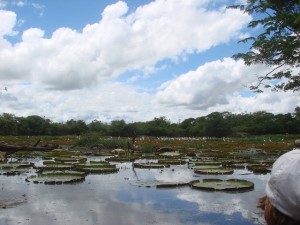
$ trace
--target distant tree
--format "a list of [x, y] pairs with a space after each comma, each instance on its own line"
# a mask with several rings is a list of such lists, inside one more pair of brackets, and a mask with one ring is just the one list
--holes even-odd
[[300, 108], [298, 105], [295, 109], [294, 114], [296, 119], [300, 121]]
[[49, 134], [50, 126], [50, 120], [39, 116], [37, 115], [30, 115], [32, 116], [24, 117], [19, 117], [18, 120], [18, 133], [24, 135], [44, 135]]
[[228, 119], [229, 114], [227, 112], [221, 113], [217, 112], [213, 112], [205, 117], [204, 127], [205, 135], [205, 136], [209, 136], [220, 137], [227, 136], [231, 135], [231, 127]]
[[68, 132], [68, 130], [65, 124], [63, 123], [51, 123], [50, 126], [50, 135], [55, 136], [59, 136], [66, 135], [70, 134]]
[[300, 73], [293, 71], [293, 68], [299, 67], [300, 63], [300, 0], [248, 0], [246, 4], [230, 6], [234, 8], [238, 8], [244, 12], [253, 15], [255, 19], [250, 22], [248, 26], [250, 28], [254, 28], [258, 27], [263, 30], [258, 36], [245, 38], [240, 42], [252, 42], [251, 48], [249, 52], [236, 54], [232, 57], [236, 59], [243, 59], [247, 65], [256, 64], [264, 64], [271, 67], [270, 71], [266, 74], [259, 75], [257, 85], [252, 86], [249, 88], [257, 92], [261, 92], [261, 86], [268, 88], [272, 87], [274, 91], [285, 91], [289, 90], [296, 91], [300, 91]]
[[192, 133], [193, 128], [195, 125], [196, 121], [197, 120], [193, 118], [189, 118], [184, 120], [179, 124], [179, 134], [182, 134], [179, 136], [195, 136]]
[[274, 116], [273, 126], [276, 127], [273, 133], [288, 134], [295, 134], [299, 131], [300, 131], [299, 125], [300, 125], [299, 120], [298, 124], [294, 118], [293, 118], [291, 113], [286, 113], [288, 114], [278, 114]]
[[17, 134], [17, 124], [18, 126], [17, 118], [12, 114], [7, 113], [3, 113], [0, 117], [0, 125], [1, 129], [0, 130], [0, 134], [5, 135], [13, 135]]
[[65, 125], [67, 130], [68, 134], [79, 135], [82, 133], [86, 132], [88, 129], [87, 125], [86, 125], [85, 121], [81, 120], [77, 120], [77, 121], [72, 119], [70, 120], [68, 120]]
[[136, 136], [146, 135], [147, 133], [147, 127], [146, 123], [142, 122], [134, 122], [127, 125], [132, 126], [132, 128], [134, 132], [134, 134], [138, 135]]
[[275, 125], [275, 118], [273, 114], [265, 111], [258, 111], [249, 115], [249, 118], [251, 122], [248, 124], [248, 128], [247, 131], [252, 134], [254, 135], [258, 135], [269, 134], [279, 133], [276, 126]]
[[106, 135], [108, 131], [108, 127], [107, 124], [106, 124], [102, 122], [97, 120], [93, 120], [92, 122], [87, 125], [90, 132], [95, 132], [99, 133], [103, 135]]
[[152, 136], [172, 136], [171, 133], [171, 124], [169, 120], [165, 117], [158, 117], [160, 118], [155, 117], [152, 121], [148, 121], [147, 123], [147, 127], [148, 131], [147, 135]]
[[112, 136], [116, 136], [115, 137], [119, 136], [123, 137], [127, 136], [125, 129], [126, 125], [126, 122], [123, 120], [115, 120], [111, 122], [109, 130], [109, 134]]

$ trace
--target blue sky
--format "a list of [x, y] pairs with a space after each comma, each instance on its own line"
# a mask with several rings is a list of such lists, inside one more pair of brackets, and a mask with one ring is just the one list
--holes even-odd
[[258, 30], [248, 30], [247, 25], [253, 18], [237, 10], [225, 8], [234, 3], [234, 0], [158, 0], [154, 1], [146, 0], [133, 1], [99, 0], [84, 1], [58, 0], [45, 1], [39, 0], [0, 0], [0, 113], [11, 113], [18, 116], [39, 115], [55, 121], [65, 121], [71, 119], [82, 119], [88, 122], [95, 119], [106, 122], [122, 119], [128, 122], [139, 121], [148, 121], [156, 117], [164, 116], [173, 122], [177, 122], [187, 118], [203, 116], [213, 112], [249, 113], [264, 110], [275, 114], [293, 112], [300, 103], [299, 93], [286, 92], [273, 93], [268, 90], [261, 94], [253, 94], [247, 87], [256, 82], [258, 76], [271, 70], [262, 65], [245, 66], [242, 61], [235, 61], [230, 57], [235, 53], [247, 51], [250, 45], [238, 44], [241, 39], [253, 34]]

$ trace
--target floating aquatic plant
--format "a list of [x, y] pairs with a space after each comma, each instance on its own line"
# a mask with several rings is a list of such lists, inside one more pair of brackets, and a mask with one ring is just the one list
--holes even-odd
[[136, 168], [142, 168], [153, 169], [157, 169], [162, 168], [169, 167], [171, 166], [167, 164], [155, 163], [135, 163], [132, 165]]
[[201, 180], [190, 181], [190, 186], [195, 189], [197, 189], [209, 191], [227, 191], [238, 192], [252, 190], [254, 187], [254, 183], [251, 182], [246, 180], [236, 179], [220, 180], [222, 179], [205, 179]]
[[47, 173], [49, 174], [44, 174], [31, 176], [25, 179], [28, 182], [38, 183], [51, 184], [63, 184], [70, 183], [81, 182], [85, 180], [85, 175], [72, 174], [58, 173]]
[[208, 174], [212, 175], [229, 174], [233, 174], [234, 170], [233, 169], [225, 168], [207, 168], [197, 169], [198, 168], [194, 169], [194, 172], [197, 174]]

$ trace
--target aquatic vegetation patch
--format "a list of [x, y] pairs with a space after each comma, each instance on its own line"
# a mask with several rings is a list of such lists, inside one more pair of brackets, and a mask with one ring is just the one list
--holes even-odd
[[108, 167], [98, 167], [94, 166], [96, 167], [84, 167], [78, 168], [78, 170], [93, 174], [105, 174], [112, 173], [116, 173], [120, 170], [118, 168]]
[[45, 158], [66, 158], [77, 157], [81, 157], [82, 155], [83, 154], [79, 151], [75, 151], [66, 149], [53, 149], [55, 150], [45, 152], [44, 155]]
[[119, 169], [115, 166], [117, 165], [113, 165], [108, 162], [104, 161], [94, 161], [84, 164], [76, 164], [75, 167], [76, 170], [81, 171], [88, 173], [97, 174], [101, 174], [114, 173], [118, 172]]
[[136, 168], [154, 169], [156, 169], [169, 167], [171, 166], [167, 164], [155, 163], [135, 163], [132, 165]]
[[197, 168], [197, 166], [194, 170], [195, 173], [198, 174], [215, 175], [229, 174], [233, 174], [234, 170], [233, 169], [225, 168], [211, 168], [213, 167], [209, 168], [210, 167], [206, 168]]
[[64, 163], [79, 163], [86, 162], [87, 160], [87, 158], [85, 157], [75, 156], [71, 156], [73, 157], [58, 157], [54, 158], [54, 161]]
[[[33, 169], [29, 168], [5, 168], [1, 170], [0, 171], [0, 175], [4, 175], [9, 176], [19, 175], [27, 173], [33, 172]], [[34, 171], [35, 173], [35, 170]]]
[[159, 154], [159, 156], [169, 158], [177, 158], [181, 156], [181, 153], [174, 151], [170, 151], [168, 152], [164, 152]]
[[41, 175], [71, 175], [84, 176], [88, 173], [82, 171], [74, 170], [50, 170], [48, 171], [43, 171], [38, 173]]
[[220, 169], [220, 166], [216, 165], [198, 165], [191, 167], [195, 170], [200, 170], [215, 169]]
[[1, 162], [0, 165], [0, 169], [3, 168], [24, 168], [33, 167], [34, 165], [34, 163], [30, 162], [11, 162], [7, 163]]
[[107, 158], [104, 160], [111, 162], [109, 161], [114, 162], [132, 162], [138, 159], [139, 157], [132, 155], [120, 155], [122, 156], [116, 156]]
[[183, 186], [188, 186], [189, 184], [189, 182], [170, 182], [154, 181], [146, 181], [142, 182], [135, 182], [130, 184], [132, 185], [140, 187], [148, 187], [165, 188], [171, 188]]
[[34, 163], [28, 162], [11, 162], [7, 163], [0, 163], [0, 175], [5, 175], [9, 176], [16, 175], [20, 175], [20, 174], [32, 172], [33, 169], [31, 168], [34, 168]]
[[189, 182], [159, 182], [161, 183], [157, 183], [156, 186], [158, 188], [171, 188], [175, 187], [188, 186], [189, 184]]
[[220, 180], [222, 179], [204, 179], [202, 180], [195, 180], [190, 182], [190, 186], [195, 189], [203, 190], [208, 191], [222, 191], [239, 192], [253, 190], [254, 188], [254, 183], [251, 182], [246, 180], [236, 179]]
[[191, 163], [195, 165], [215, 165], [219, 166], [223, 164], [219, 161], [201, 161], [195, 160], [197, 161], [190, 160], [189, 163]]
[[157, 161], [159, 162], [157, 163], [163, 164], [178, 165], [182, 165], [187, 163], [187, 161], [183, 159], [161, 159]]
[[49, 173], [47, 174], [43, 174], [31, 176], [25, 179], [28, 182], [38, 183], [51, 184], [65, 184], [70, 183], [83, 182], [85, 179], [85, 175], [70, 174], [60, 173], [52, 173], [54, 174]]
[[247, 164], [247, 169], [255, 174], [266, 174], [270, 172], [271, 172], [271, 167], [269, 166], [264, 165], [260, 164], [249, 164], [248, 166]]
[[74, 165], [72, 164], [57, 163], [53, 162], [55, 163], [48, 163], [44, 165], [40, 166], [36, 166], [36, 168], [42, 171], [47, 170], [70, 170], [74, 168]]
[[44, 151], [18, 151], [14, 153], [13, 152], [12, 156], [18, 158], [30, 158], [43, 157], [45, 153]]

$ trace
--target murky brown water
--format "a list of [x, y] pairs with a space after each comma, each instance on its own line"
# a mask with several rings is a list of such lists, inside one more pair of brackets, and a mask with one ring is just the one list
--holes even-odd
[[84, 182], [75, 184], [51, 185], [29, 183], [24, 181], [28, 174], [16, 176], [0, 176], [0, 198], [1, 202], [0, 217], [0, 225], [115, 225], [148, 225], [152, 224], [169, 225], [180, 225], [184, 224], [203, 225], [236, 225], [240, 224], [247, 225], [264, 224], [261, 211], [256, 208], [258, 198], [263, 195], [266, 181], [269, 175], [256, 175], [252, 174], [244, 175], [245, 170], [235, 170], [233, 175], [217, 176], [222, 179], [236, 178], [249, 180], [255, 183], [255, 190], [241, 193], [208, 192], [192, 189], [188, 186], [176, 188], [160, 189], [153, 187], [140, 187], [132, 184], [138, 182], [161, 181], [189, 181], [196, 179], [215, 177], [206, 175], [195, 177], [193, 171], [185, 165], [162, 169], [132, 169], [131, 163], [121, 163], [119, 173], [104, 175], [88, 175]]

